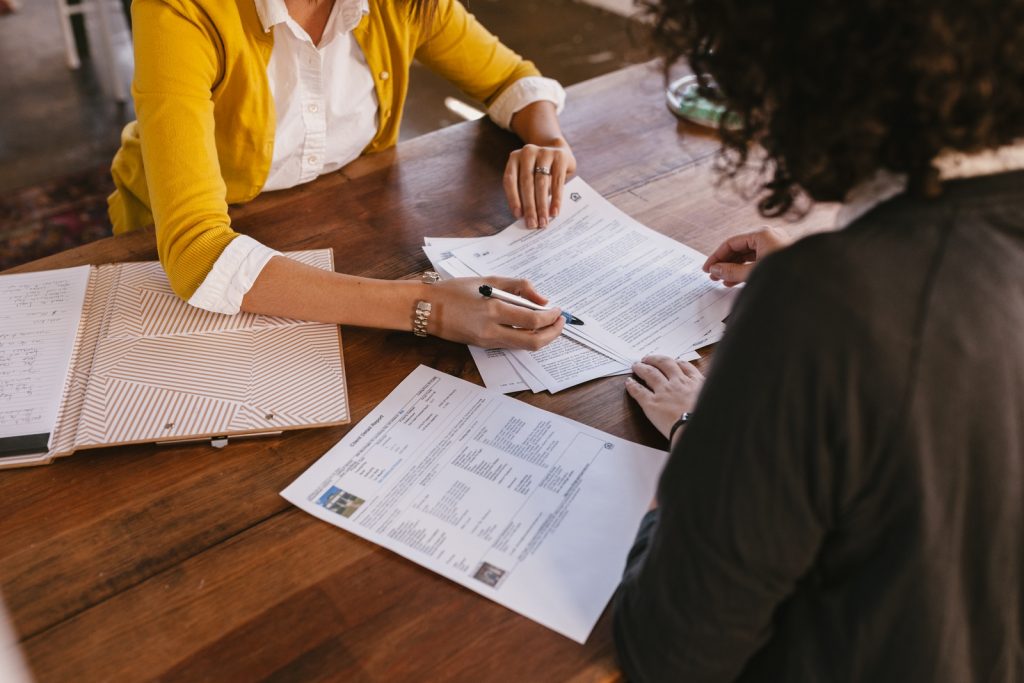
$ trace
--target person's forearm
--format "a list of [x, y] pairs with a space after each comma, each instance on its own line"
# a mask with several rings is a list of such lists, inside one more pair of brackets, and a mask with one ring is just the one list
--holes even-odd
[[482, 296], [479, 291], [481, 285], [490, 284], [543, 305], [547, 301], [525, 280], [496, 276], [455, 278], [429, 284], [416, 280], [381, 280], [345, 275], [319, 269], [276, 255], [267, 264], [243, 300], [240, 308], [246, 312], [305, 320], [386, 329], [412, 331], [417, 302], [423, 301], [431, 305], [425, 330], [427, 334], [452, 341], [493, 348], [539, 349], [561, 334], [565, 320], [557, 307], [537, 311]]
[[511, 120], [510, 127], [524, 143], [542, 146], [568, 146], [562, 133], [557, 114], [555, 104], [549, 101], [538, 101], [530, 104], [514, 114]]
[[427, 285], [415, 280], [403, 281], [378, 280], [351, 276], [323, 270], [277, 255], [269, 261], [243, 300], [241, 308], [247, 312], [305, 320], [398, 330], [411, 330], [413, 311], [417, 301], [428, 297]]
[[514, 216], [524, 218], [527, 228], [547, 227], [550, 218], [557, 217], [561, 207], [562, 190], [567, 178], [576, 172], [576, 161], [568, 142], [563, 137], [554, 103], [547, 101], [536, 101], [517, 112], [511, 119], [511, 129], [526, 143], [522, 149], [513, 151], [510, 155], [503, 180], [504, 189]]

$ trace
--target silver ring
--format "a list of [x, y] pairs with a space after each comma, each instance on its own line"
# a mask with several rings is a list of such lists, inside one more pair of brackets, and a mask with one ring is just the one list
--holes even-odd
[[550, 176], [551, 172], [549, 167], [541, 166], [535, 166], [534, 171], [533, 169], [534, 174]]

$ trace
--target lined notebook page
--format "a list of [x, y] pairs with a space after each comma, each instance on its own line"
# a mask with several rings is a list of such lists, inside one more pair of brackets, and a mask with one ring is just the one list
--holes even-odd
[[45, 451], [54, 427], [78, 327], [90, 273], [89, 265], [74, 268], [0, 276], [0, 455], [15, 444], [29, 443], [24, 437], [35, 437]]

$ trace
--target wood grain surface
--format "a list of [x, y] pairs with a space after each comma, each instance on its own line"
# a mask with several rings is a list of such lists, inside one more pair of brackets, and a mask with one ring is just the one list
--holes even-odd
[[[31, 667], [40, 681], [248, 681], [252, 680], [463, 681], [618, 681], [607, 611], [586, 645], [579, 645], [414, 564], [291, 507], [277, 493], [338, 441], [350, 427], [300, 430], [277, 437], [233, 443], [220, 451], [201, 445], [123, 447], [82, 452], [46, 467], [0, 472], [0, 586]], [[513, 221], [501, 191], [501, 172], [516, 139], [486, 121], [456, 125], [361, 160], [305, 186], [267, 195], [231, 211], [235, 228], [279, 250], [333, 247], [338, 271], [381, 278], [405, 278], [430, 266], [420, 250], [423, 236], [489, 236]], [[718, 184], [713, 168], [717, 143], [707, 134], [676, 120], [664, 106], [664, 77], [656, 65], [640, 65], [571, 87], [563, 122], [584, 179], [634, 218], [701, 251], [710, 251], [728, 234], [765, 223], [731, 184]], [[420, 363], [481, 383], [465, 346], [408, 334], [344, 327], [343, 342], [354, 424]], [[600, 379], [555, 395], [522, 393], [517, 398], [626, 438], [660, 448], [666, 444], [624, 394], [622, 377]], [[22, 266], [9, 272], [156, 258], [152, 229], [103, 240]], [[823, 206], [799, 223], [782, 223], [796, 234], [829, 226], [834, 210]]]

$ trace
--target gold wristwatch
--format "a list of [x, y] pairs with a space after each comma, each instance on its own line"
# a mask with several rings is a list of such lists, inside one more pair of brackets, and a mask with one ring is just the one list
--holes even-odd
[[[432, 303], [420, 299], [416, 304], [413, 315], [413, 332], [415, 336], [422, 337], [428, 337], [427, 328], [432, 308]], [[421, 277], [421, 281], [426, 284], [433, 284], [437, 282], [441, 279], [437, 272], [428, 270], [423, 273]]]

